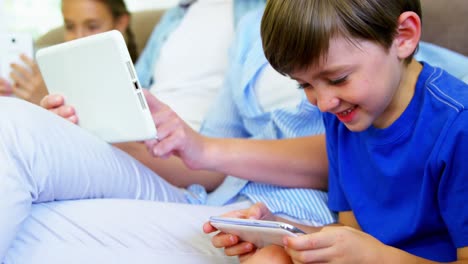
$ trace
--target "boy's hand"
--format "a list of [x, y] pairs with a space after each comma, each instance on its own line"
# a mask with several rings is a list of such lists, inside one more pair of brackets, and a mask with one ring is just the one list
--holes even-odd
[[363, 232], [353, 228], [341, 226], [330, 226], [325, 228], [318, 232], [296, 237], [289, 237], [284, 239], [286, 252], [292, 257], [294, 263], [347, 263], [351, 264], [356, 263], [362, 264], [371, 263], [378, 263], [377, 257], [385, 246], [375, 238]]
[[75, 124], [78, 124], [78, 118], [73, 107], [68, 105], [65, 105], [65, 101], [63, 96], [55, 94], [51, 95], [48, 95], [43, 98], [40, 103], [40, 106], [60, 116], [61, 117], [66, 119]]
[[[224, 248], [225, 255], [232, 256], [238, 256], [241, 262], [245, 260], [254, 254], [257, 248], [250, 242], [240, 241], [238, 236], [221, 232], [212, 237], [212, 243], [214, 247], [219, 248]], [[275, 218], [265, 205], [262, 203], [257, 203], [249, 208], [241, 210], [237, 210], [229, 212], [223, 215], [223, 216], [236, 218], [270, 220], [275, 220]], [[218, 230], [207, 221], [203, 226], [203, 231], [208, 234]]]
[[160, 101], [147, 90], [143, 90], [157, 130], [158, 140], [149, 140], [145, 142], [149, 152], [156, 157], [163, 158], [167, 158], [174, 155], [182, 159], [182, 160], [187, 167], [193, 169], [199, 169], [203, 168], [203, 164], [208, 160], [204, 155], [208, 146], [208, 139], [202, 136], [185, 123], [169, 106]]
[[12, 92], [18, 97], [28, 101], [35, 104], [39, 104], [41, 100], [44, 96], [48, 94], [46, 86], [39, 69], [38, 65], [30, 58], [22, 54], [20, 57], [27, 67], [17, 64], [12, 64], [11, 66], [13, 71], [10, 74], [10, 76], [13, 81], [13, 87]]

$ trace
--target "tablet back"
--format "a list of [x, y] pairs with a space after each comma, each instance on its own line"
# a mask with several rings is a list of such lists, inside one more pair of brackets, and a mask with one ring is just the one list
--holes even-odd
[[122, 34], [118, 31], [114, 30], [41, 49], [37, 53], [36, 58], [45, 82], [50, 94], [62, 94], [65, 98], [66, 104], [73, 106], [79, 119], [79, 125], [108, 142], [136, 141], [156, 138], [156, 129], [138, 80]]

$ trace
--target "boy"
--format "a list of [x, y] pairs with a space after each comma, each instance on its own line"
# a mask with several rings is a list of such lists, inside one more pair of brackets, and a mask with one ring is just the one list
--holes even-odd
[[[276, 70], [297, 80], [310, 102], [318, 106], [324, 114], [329, 165], [329, 207], [339, 213], [339, 225], [309, 231], [314, 233], [294, 238], [284, 238], [285, 248], [270, 246], [253, 253], [250, 243], [237, 243], [238, 238], [231, 235], [221, 234], [212, 239], [215, 247], [226, 247], [225, 252], [229, 255], [253, 255], [245, 262], [264, 263], [267, 257], [269, 262], [346, 263], [430, 263], [439, 262], [468, 263], [468, 226], [466, 173], [468, 169], [465, 159], [467, 153], [468, 116], [464, 106], [468, 103], [468, 86], [440, 69], [412, 59], [420, 38], [421, 28], [419, 0], [395, 1], [373, 0], [269, 0], [262, 21], [262, 39], [266, 58]], [[230, 216], [268, 219], [277, 219], [260, 203], [248, 210], [233, 212]], [[204, 224], [205, 233], [215, 231], [211, 225]]]

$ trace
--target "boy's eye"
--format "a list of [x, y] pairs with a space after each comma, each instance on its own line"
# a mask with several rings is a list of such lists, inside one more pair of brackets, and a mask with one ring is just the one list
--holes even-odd
[[343, 83], [347, 80], [348, 76], [343, 76], [345, 77], [337, 78], [339, 79], [329, 80], [329, 83], [332, 85], [338, 85]]
[[300, 90], [310, 88], [310, 85], [306, 83], [300, 84], [302, 83], [298, 83], [298, 89], [302, 89]]

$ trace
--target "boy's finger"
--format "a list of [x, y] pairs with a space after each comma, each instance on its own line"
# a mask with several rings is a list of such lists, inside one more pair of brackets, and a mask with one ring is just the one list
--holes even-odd
[[284, 242], [287, 247], [298, 251], [305, 250], [312, 250], [321, 249], [329, 247], [333, 245], [335, 240], [333, 235], [327, 232], [315, 232], [317, 233], [312, 233], [295, 237], [285, 237]]
[[240, 218], [244, 219], [248, 217], [248, 210], [250, 209], [243, 209], [241, 210], [236, 210], [225, 213], [221, 216], [228, 217], [236, 218]]
[[217, 248], [222, 248], [231, 247], [239, 243], [239, 238], [235, 235], [221, 232], [212, 237], [212, 244]]
[[270, 214], [269, 210], [268, 209], [265, 204], [259, 202], [250, 207], [247, 213], [247, 218], [252, 219], [257, 219], [261, 220], [262, 219], [266, 216]]
[[252, 243], [248, 242], [241, 242], [239, 243], [229, 247], [225, 247], [225, 254], [228, 256], [239, 256], [247, 254], [252, 252], [255, 248], [255, 247]]
[[203, 226], [203, 232], [207, 234], [217, 231], [217, 229], [213, 226], [211, 225], [209, 221], [207, 222], [205, 222]]
[[[293, 261], [293, 263], [302, 263], [307, 261], [308, 260], [313, 260], [313, 263], [330, 263], [330, 252], [332, 252], [328, 249], [308, 250], [300, 251], [294, 250], [290, 248], [285, 248], [286, 252], [290, 257]], [[311, 262], [306, 262], [309, 263]]]

